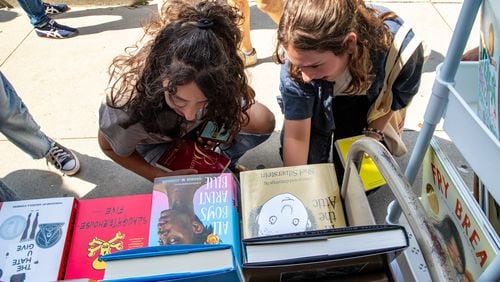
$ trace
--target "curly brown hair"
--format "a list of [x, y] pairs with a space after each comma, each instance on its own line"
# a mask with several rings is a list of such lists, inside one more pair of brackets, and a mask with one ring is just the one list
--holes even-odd
[[[243, 63], [237, 54], [237, 50], [241, 37], [238, 25], [241, 19], [236, 10], [224, 2], [207, 0], [169, 0], [163, 5], [160, 17], [154, 19], [146, 26], [143, 38], [133, 46], [126, 49], [126, 54], [115, 57], [109, 69], [111, 76], [107, 102], [109, 106], [126, 110], [131, 118], [121, 125], [127, 127], [136, 123], [141, 123], [147, 131], [174, 137], [181, 136], [184, 118], [176, 114], [166, 103], [164, 94], [167, 90], [175, 92], [177, 86], [195, 82], [206, 97], [208, 102], [203, 119], [211, 121], [235, 134], [248, 122], [247, 110], [255, 102], [255, 93], [248, 85]], [[166, 87], [162, 84], [166, 80], [170, 81]]]
[[[374, 78], [372, 72], [371, 52], [383, 52], [388, 50], [392, 41], [392, 34], [384, 24], [384, 20], [398, 17], [392, 12], [378, 14], [376, 10], [366, 6], [363, 0], [288, 0], [285, 5], [284, 12], [278, 27], [278, 42], [273, 58], [279, 63], [284, 64], [284, 58], [280, 54], [280, 48], [286, 48], [290, 45], [297, 49], [304, 50], [330, 51], [337, 55], [342, 54], [348, 50], [348, 46], [344, 40], [347, 34], [353, 31], [357, 36], [356, 47], [351, 55], [348, 66], [352, 79], [345, 93], [358, 94], [368, 90]], [[300, 69], [296, 66], [290, 65], [290, 73], [293, 79], [302, 83]]]

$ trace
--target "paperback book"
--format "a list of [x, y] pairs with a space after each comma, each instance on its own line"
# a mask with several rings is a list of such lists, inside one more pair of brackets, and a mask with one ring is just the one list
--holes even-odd
[[238, 263], [241, 264], [241, 246], [240, 225], [238, 207], [238, 186], [231, 172], [221, 174], [204, 174], [164, 177], [155, 179], [152, 200], [149, 240], [149, 246], [171, 245], [178, 244], [228, 244], [232, 246]]
[[71, 247], [69, 251], [65, 280], [87, 278], [98, 280], [103, 278], [106, 265], [101, 256], [115, 253], [120, 251], [148, 246], [151, 206], [152, 194], [143, 194], [91, 199], [79, 199], [73, 231], [71, 238]]
[[[364, 186], [366, 191], [369, 191], [378, 188], [386, 183], [384, 177], [382, 176], [372, 158], [364, 154], [359, 171], [359, 175]], [[354, 142], [365, 135], [358, 135], [360, 136], [355, 136], [336, 140], [334, 144], [337, 151], [344, 167], [347, 160], [347, 154], [350, 148]]]
[[433, 138], [424, 158], [421, 201], [439, 234], [439, 241], [443, 249], [451, 258], [456, 271], [455, 275], [457, 280], [466, 279], [473, 281], [480, 279], [487, 281], [497, 281], [500, 276], [500, 241], [498, 235], [480, 208], [479, 205], [455, 168]]
[[333, 164], [332, 163], [274, 168], [245, 171], [240, 173], [242, 213], [242, 227], [244, 239], [253, 238], [263, 236], [334, 228], [346, 226], [338, 184]]
[[76, 208], [76, 200], [72, 197], [64, 197], [60, 198], [53, 198], [4, 202], [0, 211], [0, 256], [0, 281], [55, 281], [63, 278], [67, 252], [69, 245], [69, 239], [73, 224], [74, 212]]
[[221, 173], [229, 166], [230, 160], [226, 157], [212, 150], [206, 149], [190, 138], [184, 138], [173, 141], [172, 143], [158, 160], [155, 166], [168, 171], [173, 171], [181, 169], [193, 168], [197, 170], [198, 174], [211, 173]]

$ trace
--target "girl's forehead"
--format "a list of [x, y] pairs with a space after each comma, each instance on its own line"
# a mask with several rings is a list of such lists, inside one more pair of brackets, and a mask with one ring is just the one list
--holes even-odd
[[[206, 97], [202, 91], [197, 84], [193, 81], [182, 85], [176, 85], [175, 88], [176, 88], [175, 95], [185, 100], [194, 101], [205, 101]], [[165, 87], [167, 87], [169, 83], [169, 79], [163, 81], [164, 88]]]
[[335, 54], [329, 51], [311, 50], [304, 50], [295, 48], [292, 46], [288, 46], [290, 47], [285, 48], [288, 59], [294, 64], [300, 67], [304, 67], [311, 66], [315, 65], [324, 60], [330, 56]]

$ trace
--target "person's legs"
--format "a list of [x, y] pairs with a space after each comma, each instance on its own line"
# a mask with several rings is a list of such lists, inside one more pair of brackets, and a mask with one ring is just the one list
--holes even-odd
[[236, 138], [231, 144], [223, 144], [219, 147], [223, 153], [231, 159], [231, 162], [229, 168], [234, 169], [240, 157], [246, 152], [267, 140], [271, 135], [275, 127], [275, 120], [274, 115], [267, 107], [260, 103], [256, 102], [248, 111], [249, 119], [249, 123], [243, 128]]
[[45, 8], [45, 13], [49, 15], [55, 15], [59, 14], [64, 13], [70, 10], [70, 8], [68, 5], [60, 3], [56, 4], [52, 4], [44, 2], [43, 3], [43, 4]]
[[240, 27], [242, 34], [242, 39], [240, 49], [245, 52], [251, 52], [253, 48], [251, 41], [250, 34], [250, 9], [247, 0], [228, 0], [229, 5], [238, 9], [241, 14], [243, 21]]
[[238, 9], [241, 14], [243, 20], [240, 27], [242, 38], [240, 45], [240, 49], [239, 54], [243, 62], [245, 67], [248, 67], [257, 64], [257, 57], [256, 52], [252, 45], [251, 41], [250, 32], [250, 9], [247, 0], [228, 0], [228, 4]]
[[35, 159], [39, 159], [46, 156], [50, 148], [51, 143], [46, 135], [40, 130], [40, 126], [36, 123], [23, 102], [5, 76], [0, 71], [0, 130], [12, 143]]
[[47, 11], [53, 14], [61, 13], [70, 9], [66, 4], [60, 4], [52, 5], [44, 3], [40, 0], [17, 0], [23, 10], [25, 11], [29, 18], [31, 23], [35, 28], [35, 32], [39, 37], [54, 38], [60, 39], [74, 36], [78, 34], [78, 30], [64, 25], [59, 24], [49, 17], [46, 12]]
[[257, 7], [262, 11], [269, 15], [270, 18], [277, 24], [279, 24], [280, 19], [282, 15], [284, 6], [283, 0], [255, 0]]
[[25, 11], [29, 18], [32, 25], [35, 26], [40, 26], [44, 24], [45, 23], [49, 22], [50, 19], [45, 12], [45, 6], [44, 6], [42, 1], [40, 0], [17, 0], [22, 9]]
[[65, 174], [70, 175], [77, 173], [80, 167], [78, 158], [69, 150], [51, 139], [40, 130], [40, 126], [36, 123], [25, 105], [15, 91], [13, 87], [3, 74], [0, 71], [0, 132], [6, 136], [8, 140], [36, 160], [44, 157], [58, 169]]

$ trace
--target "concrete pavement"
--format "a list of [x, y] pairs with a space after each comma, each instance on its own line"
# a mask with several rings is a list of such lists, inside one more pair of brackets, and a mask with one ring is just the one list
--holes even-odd
[[[33, 160], [0, 135], [0, 177], [23, 198], [34, 198], [70, 195], [85, 198], [92, 198], [126, 194], [149, 193], [152, 188], [151, 183], [117, 165], [106, 157], [97, 146], [96, 134], [98, 129], [97, 112], [108, 80], [107, 69], [113, 57], [123, 52], [126, 47], [134, 44], [141, 34], [143, 24], [157, 12], [157, 5], [153, 3], [136, 7], [119, 6], [81, 5], [76, 3], [68, 13], [54, 17], [58, 22], [80, 29], [80, 35], [71, 39], [59, 40], [42, 39], [36, 36], [26, 16], [20, 8], [0, 9], [0, 68], [14, 86], [45, 133], [62, 144], [74, 150], [80, 159], [82, 167], [80, 173], [73, 177], [63, 176], [48, 167], [43, 160]], [[443, 61], [461, 6], [461, 1], [396, 1], [372, 1], [390, 7], [413, 26], [415, 31], [427, 44], [432, 53], [425, 65], [421, 88], [409, 109], [404, 137], [411, 147], [419, 130], [435, 76], [435, 67]], [[245, 155], [240, 162], [252, 168], [262, 164], [268, 168], [282, 165], [277, 150], [279, 143], [278, 138], [283, 119], [275, 98], [278, 94], [279, 67], [270, 60], [275, 44], [275, 24], [264, 14], [258, 10], [254, 3], [250, 1], [252, 22], [251, 38], [259, 58], [258, 65], [248, 69], [249, 79], [257, 94], [257, 99], [265, 104], [275, 113], [277, 120], [276, 133], [268, 141]], [[472, 173], [465, 162], [439, 126], [436, 133], [451, 158], [460, 169], [466, 179], [471, 179]], [[386, 204], [393, 198], [389, 191], [381, 189], [369, 196], [377, 217], [383, 218]], [[475, 46], [478, 41], [477, 24], [469, 41], [468, 48]], [[398, 160], [404, 172], [409, 155]], [[414, 186], [419, 189], [418, 182]]]

